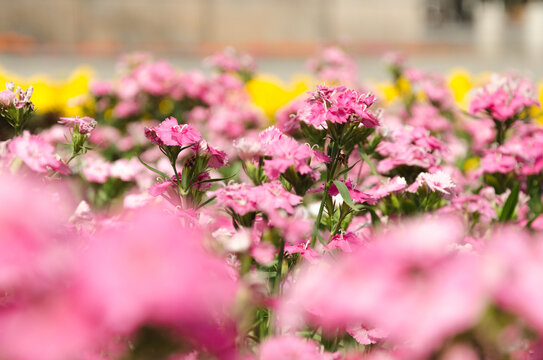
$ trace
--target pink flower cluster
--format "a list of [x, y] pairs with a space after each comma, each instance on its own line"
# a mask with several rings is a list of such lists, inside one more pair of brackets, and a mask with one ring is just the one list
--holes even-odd
[[359, 123], [366, 127], [371, 128], [379, 125], [379, 121], [377, 116], [368, 109], [374, 102], [376, 98], [372, 95], [359, 93], [358, 91], [347, 88], [343, 86], [330, 87], [324, 86], [317, 86], [317, 90], [311, 93], [309, 99], [306, 100], [306, 105], [298, 111], [298, 118], [306, 123], [315, 127], [324, 127], [327, 121], [340, 124], [347, 123]]
[[509, 76], [500, 76], [495, 74], [488, 85], [483, 88], [478, 90], [473, 93], [473, 99], [470, 105], [470, 113], [475, 115], [484, 112], [489, 116], [498, 121], [504, 122], [518, 116], [528, 107], [538, 105], [538, 103], [534, 98], [534, 90], [530, 81], [524, 78]]

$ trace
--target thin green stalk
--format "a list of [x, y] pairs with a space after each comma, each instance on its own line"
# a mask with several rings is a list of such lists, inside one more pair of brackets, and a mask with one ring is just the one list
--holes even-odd
[[312, 239], [310, 245], [311, 249], [315, 247], [317, 235], [322, 217], [325, 204], [328, 194], [328, 193], [331, 183], [327, 182], [324, 189], [324, 195], [320, 205], [319, 211], [313, 228]]
[[278, 262], [276, 276], [274, 280], [274, 284], [273, 289], [274, 294], [279, 294], [280, 290], [280, 285], [281, 281], [282, 271], [284, 257], [284, 253], [285, 243], [284, 239], [280, 239], [280, 247], [278, 257]]

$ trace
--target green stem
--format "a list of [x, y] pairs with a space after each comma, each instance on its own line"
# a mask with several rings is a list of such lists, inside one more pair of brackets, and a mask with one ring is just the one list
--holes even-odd
[[285, 243], [284, 239], [280, 239], [280, 247], [278, 257], [278, 262], [276, 275], [273, 288], [275, 294], [279, 294], [280, 290], [280, 285], [281, 281], [282, 271], [284, 257], [284, 253]]
[[326, 200], [328, 196], [328, 191], [330, 187], [331, 183], [327, 182], [327, 183], [324, 189], [324, 195], [320, 205], [319, 211], [313, 228], [312, 239], [310, 245], [311, 248], [315, 248], [314, 247], [316, 243], [316, 240], [319, 229], [320, 224], [322, 217], [325, 204]]
[[338, 159], [339, 148], [336, 141], [334, 141], [331, 153], [332, 157], [332, 163], [327, 172], [325, 188], [324, 189], [324, 193], [313, 229], [312, 237], [310, 245], [312, 249], [315, 245], [317, 236], [323, 213], [324, 207], [328, 197], [328, 192], [331, 186], [334, 179], [334, 175], [336, 170]]

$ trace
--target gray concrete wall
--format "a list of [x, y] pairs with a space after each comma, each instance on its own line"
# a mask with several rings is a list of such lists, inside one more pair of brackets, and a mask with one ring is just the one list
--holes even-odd
[[18, 0], [14, 1], [2, 1], [2, 10], [0, 14], [0, 32], [13, 32], [33, 38], [39, 42], [59, 42], [64, 44], [107, 41], [122, 43], [156, 43], [193, 44], [201, 42], [239, 43], [254, 42], [362, 41], [367, 42], [397, 41], [412, 42], [420, 41], [424, 35], [425, 26], [423, 0], [202, 0]]

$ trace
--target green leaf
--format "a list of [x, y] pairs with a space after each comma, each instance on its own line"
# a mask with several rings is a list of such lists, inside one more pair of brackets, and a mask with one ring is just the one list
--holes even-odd
[[203, 207], [213, 201], [216, 197], [217, 196], [214, 196], [210, 198], [205, 201], [199, 205], [198, 205], [197, 209], [199, 209]]
[[344, 202], [355, 211], [359, 211], [363, 208], [360, 206], [358, 206], [354, 204], [347, 187], [343, 182], [339, 181], [333, 181], [334, 185], [337, 187], [338, 191], [342, 197]]
[[351, 166], [345, 169], [344, 169], [337, 174], [337, 177], [339, 177], [346, 173], [347, 173], [353, 169], [360, 161], [360, 160], [356, 162]]
[[518, 201], [520, 189], [520, 183], [516, 182], [513, 187], [510, 194], [507, 199], [500, 213], [499, 218], [499, 222], [505, 222], [512, 219], [514, 212], [516, 206]]
[[168, 176], [164, 173], [159, 170], [154, 168], [146, 163], [138, 156], [137, 155], [138, 160], [147, 168], [152, 171], [164, 178], [167, 179], [170, 177]]
[[220, 178], [211, 179], [207, 179], [195, 182], [192, 186], [197, 185], [202, 183], [215, 182], [226, 180], [227, 180], [236, 176], [239, 173], [234, 173], [236, 174], [232, 174], [232, 175]]
[[359, 152], [361, 156], [364, 160], [369, 166], [372, 174], [374, 175], [378, 175], [377, 171], [373, 163], [370, 158], [365, 152], [360, 149], [359, 148]]

